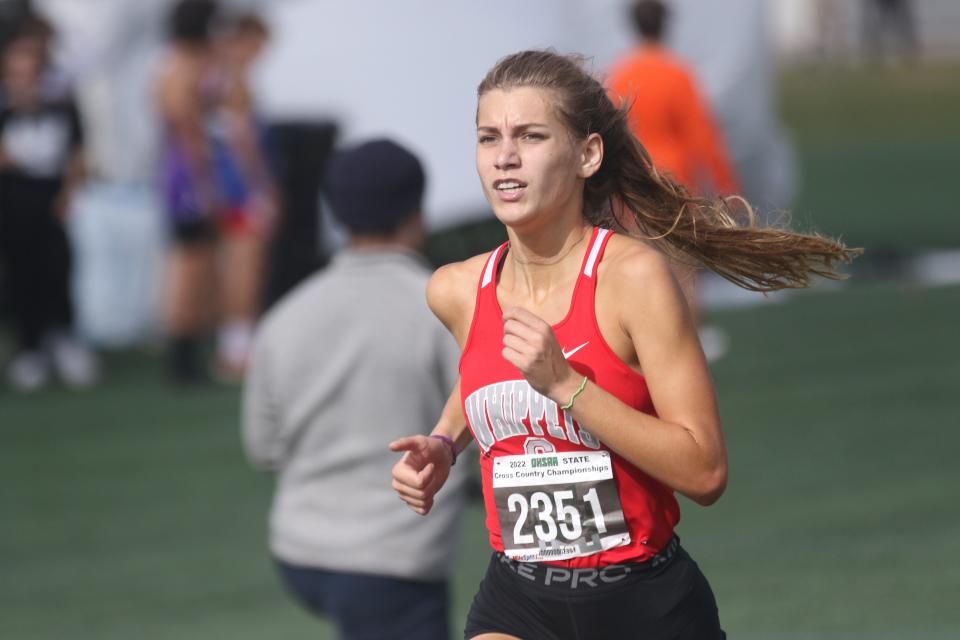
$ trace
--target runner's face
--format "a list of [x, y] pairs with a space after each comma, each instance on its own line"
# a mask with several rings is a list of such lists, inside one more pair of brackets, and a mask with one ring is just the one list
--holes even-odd
[[582, 168], [583, 154], [582, 145], [574, 141], [556, 112], [551, 91], [528, 87], [520, 87], [507, 90], [491, 90], [481, 96], [478, 104], [476, 162], [484, 193], [499, 220], [508, 226], [517, 227], [526, 226], [535, 221], [554, 220], [563, 213], [581, 212], [584, 180]]

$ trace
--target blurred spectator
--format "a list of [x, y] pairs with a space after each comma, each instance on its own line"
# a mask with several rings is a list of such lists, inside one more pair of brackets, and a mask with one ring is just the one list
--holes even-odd
[[657, 168], [696, 192], [716, 194], [738, 193], [739, 185], [720, 131], [716, 125], [694, 77], [684, 64], [669, 52], [663, 43], [668, 14], [667, 6], [658, 0], [641, 0], [632, 6], [632, 20], [641, 44], [618, 61], [609, 75], [608, 85], [615, 103], [626, 103], [629, 107], [629, 121], [631, 128], [650, 154]]
[[7, 368], [7, 380], [17, 389], [28, 391], [42, 387], [49, 379], [51, 362], [63, 382], [71, 386], [87, 386], [95, 381], [99, 370], [94, 356], [73, 334], [74, 310], [70, 292], [72, 256], [64, 224], [73, 193], [81, 178], [83, 133], [78, 110], [69, 88], [50, 67], [48, 47], [53, 32], [48, 22], [31, 14], [3, 47], [0, 76], [0, 255], [17, 336], [16, 353]]
[[249, 78], [250, 70], [268, 40], [269, 32], [266, 23], [256, 14], [246, 13], [227, 19], [216, 41], [217, 65], [213, 82], [218, 83], [219, 98], [210, 124], [217, 177], [225, 208], [220, 223], [223, 257], [221, 314], [218, 338], [218, 368], [222, 376], [234, 379], [241, 377], [245, 369], [254, 323], [260, 307], [266, 243], [278, 212], [278, 194], [265, 152], [265, 127], [257, 120]]
[[[639, 0], [631, 6], [631, 20], [641, 43], [637, 48], [623, 56], [613, 67], [608, 79], [608, 89], [615, 104], [626, 104], [629, 110], [628, 121], [635, 135], [645, 147], [657, 169], [669, 175], [695, 193], [709, 195], [723, 195], [739, 193], [740, 187], [722, 135], [714, 120], [692, 73], [663, 44], [669, 12], [666, 4], [658, 0]], [[674, 262], [674, 268], [695, 318], [700, 317], [695, 274], [691, 267]], [[709, 359], [716, 359], [726, 351], [726, 338], [714, 327], [702, 327], [701, 340]]]
[[263, 151], [261, 130], [255, 119], [247, 74], [267, 40], [268, 28], [257, 16], [247, 15], [221, 21], [222, 30], [215, 33], [219, 6], [211, 0], [181, 0], [174, 8], [170, 21], [171, 44], [157, 80], [156, 98], [164, 135], [160, 181], [172, 235], [166, 319], [170, 340], [170, 364], [175, 379], [186, 383], [206, 378], [199, 343], [213, 326], [219, 323], [217, 371], [228, 379], [239, 379], [243, 371], [259, 303], [265, 239], [277, 212], [277, 195]]
[[389, 484], [382, 481], [394, 464], [387, 443], [409, 432], [426, 433], [437, 419], [456, 380], [457, 346], [432, 316], [424, 300], [429, 271], [415, 251], [423, 239], [421, 206], [425, 179], [420, 161], [405, 149], [387, 140], [376, 140], [339, 153], [330, 162], [324, 189], [334, 214], [350, 231], [349, 244], [324, 272], [313, 276], [272, 307], [258, 331], [244, 395], [242, 432], [247, 455], [255, 466], [277, 472], [277, 486], [270, 519], [270, 547], [285, 585], [305, 607], [336, 622], [342, 638], [396, 638], [439, 639], [448, 637], [448, 583], [457, 536], [456, 526], [463, 499], [463, 465], [434, 507], [434, 517], [423, 520], [396, 498]]
[[217, 5], [211, 0], [181, 0], [174, 7], [169, 24], [171, 42], [157, 79], [155, 99], [163, 130], [159, 181], [163, 200], [169, 219], [172, 245], [169, 258], [165, 321], [169, 339], [171, 373], [178, 382], [195, 382], [204, 379], [205, 373], [200, 354], [200, 341], [211, 324], [215, 309], [215, 270], [218, 211], [221, 205], [215, 182], [211, 148], [206, 131], [206, 124], [215, 106], [215, 98], [208, 83], [215, 65], [211, 35]]
[[892, 55], [911, 61], [916, 59], [919, 53], [919, 44], [912, 0], [863, 0], [863, 41], [868, 58], [882, 61], [886, 55], [888, 48]]

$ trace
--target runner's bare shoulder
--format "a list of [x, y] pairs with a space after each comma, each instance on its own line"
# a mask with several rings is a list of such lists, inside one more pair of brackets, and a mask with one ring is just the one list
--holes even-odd
[[617, 234], [610, 239], [603, 259], [598, 268], [598, 295], [604, 295], [612, 301], [620, 301], [631, 307], [631, 311], [635, 311], [638, 303], [653, 297], [665, 289], [678, 292], [676, 280], [670, 267], [670, 260], [649, 241], [645, 242], [625, 235]]
[[451, 263], [438, 268], [431, 277], [427, 289], [427, 301], [434, 314], [440, 319], [461, 345], [466, 339], [474, 311], [477, 287], [481, 273], [490, 254], [485, 253], [460, 262]]

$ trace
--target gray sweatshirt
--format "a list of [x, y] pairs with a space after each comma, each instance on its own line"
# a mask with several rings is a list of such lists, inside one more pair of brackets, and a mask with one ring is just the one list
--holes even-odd
[[427, 580], [446, 579], [452, 568], [459, 513], [464, 500], [463, 482], [467, 464], [457, 465], [426, 518], [413, 513], [391, 489], [391, 469], [400, 457], [386, 448], [391, 439], [432, 430], [456, 379], [457, 345], [427, 307], [424, 293], [430, 272], [416, 255], [398, 250], [343, 250], [329, 267], [294, 290], [267, 315], [258, 330], [243, 399], [242, 434], [246, 455], [256, 467], [276, 471], [276, 488], [270, 519], [270, 550], [283, 561], [300, 566]]

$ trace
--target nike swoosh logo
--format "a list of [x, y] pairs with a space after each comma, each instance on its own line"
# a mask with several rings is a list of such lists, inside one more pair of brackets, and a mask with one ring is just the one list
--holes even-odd
[[567, 359], [583, 348], [589, 344], [589, 341], [588, 341], [568, 351], [562, 350], [563, 358]]

